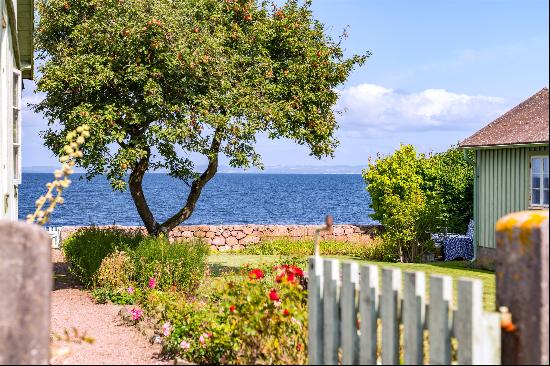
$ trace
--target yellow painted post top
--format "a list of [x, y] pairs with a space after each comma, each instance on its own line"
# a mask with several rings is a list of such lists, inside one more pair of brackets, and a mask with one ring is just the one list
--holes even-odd
[[[529, 244], [530, 234], [533, 230], [542, 227], [542, 225], [548, 225], [549, 219], [549, 210], [527, 210], [509, 214], [499, 219], [496, 224], [496, 232], [508, 233], [508, 235], [512, 235], [513, 231], [518, 232], [521, 245], [522, 244]], [[497, 246], [499, 243], [497, 239]]]

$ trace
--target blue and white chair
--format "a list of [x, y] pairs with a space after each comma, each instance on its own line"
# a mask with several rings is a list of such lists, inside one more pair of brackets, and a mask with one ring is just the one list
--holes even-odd
[[443, 240], [443, 248], [444, 256], [446, 261], [454, 260], [458, 259], [471, 260], [474, 258], [474, 250], [473, 246], [474, 232], [474, 221], [470, 220], [467, 231], [465, 235], [455, 234], [447, 234]]

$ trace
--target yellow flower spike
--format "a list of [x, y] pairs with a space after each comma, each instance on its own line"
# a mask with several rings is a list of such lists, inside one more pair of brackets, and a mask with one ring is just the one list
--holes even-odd
[[83, 157], [83, 153], [82, 151], [78, 151], [74, 154], [76, 154], [76, 157], [81, 158]]
[[71, 148], [76, 150], [78, 148], [78, 144], [75, 142], [71, 142], [70, 145]]
[[63, 163], [67, 162], [70, 158], [69, 156], [65, 155], [64, 155], [60, 157], [59, 161], [62, 163]]
[[55, 199], [58, 204], [63, 204], [64, 202], [64, 198], [59, 196], [57, 197], [55, 198], [57, 199]]
[[84, 137], [83, 136], [79, 136], [76, 141], [76, 142], [78, 145], [82, 145], [85, 141]]
[[80, 127], [82, 127], [84, 131], [89, 131], [89, 126], [86, 124], [85, 124]]
[[73, 148], [70, 146], [68, 145], [64, 147], [64, 151], [68, 154], [70, 155], [71, 154], [74, 152]]
[[86, 138], [90, 137], [90, 133], [88, 131], [84, 131], [82, 134], [82, 136]]
[[63, 175], [63, 172], [60, 170], [58, 169], [54, 171], [54, 176], [56, 179], [60, 179]]
[[82, 126], [80, 126], [76, 128], [76, 130], [78, 133], [82, 133], [84, 130]]
[[69, 161], [68, 163], [69, 167], [70, 165], [71, 167], [75, 165], [75, 162], [73, 161]]

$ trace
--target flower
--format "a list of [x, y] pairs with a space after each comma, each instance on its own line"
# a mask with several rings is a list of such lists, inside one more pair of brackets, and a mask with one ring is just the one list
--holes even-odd
[[191, 346], [190, 343], [184, 340], [180, 343], [180, 348], [182, 348], [184, 350], [188, 350], [190, 347]]
[[288, 316], [290, 313], [288, 309], [284, 309], [283, 311], [283, 315], [286, 316]]
[[280, 299], [280, 298], [275, 289], [271, 289], [269, 293], [269, 297], [271, 301], [279, 301]]
[[140, 320], [143, 316], [143, 310], [138, 308], [132, 308], [130, 311], [130, 312], [132, 315], [132, 319], [135, 321]]
[[229, 308], [229, 311], [232, 313], [234, 313], [236, 309], [237, 308], [233, 305], [232, 304]]
[[303, 344], [299, 343], [296, 345], [296, 349], [298, 352], [301, 351], [302, 347], [302, 345]]
[[201, 344], [202, 345], [206, 344], [205, 343], [205, 339], [204, 334], [199, 337], [199, 341]]
[[127, 289], [127, 293], [132, 294], [136, 291], [135, 290], [132, 286], [129, 286]]
[[288, 282], [295, 284], [297, 281], [296, 277], [301, 277], [305, 276], [303, 270], [298, 267], [293, 265], [289, 265], [285, 264], [285, 265], [278, 266], [274, 269], [279, 270], [279, 271], [277, 275], [276, 276], [276, 282], [280, 283], [285, 277]]
[[150, 289], [154, 289], [156, 285], [156, 281], [154, 277], [152, 277], [149, 279], [148, 286]]
[[163, 327], [163, 334], [165, 337], [169, 335], [172, 329], [172, 326], [170, 322], [168, 321], [164, 323], [162, 329]]
[[253, 280], [256, 279], [260, 279], [264, 277], [264, 273], [261, 269], [255, 268], [256, 269], [252, 269], [249, 273], [249, 278]]

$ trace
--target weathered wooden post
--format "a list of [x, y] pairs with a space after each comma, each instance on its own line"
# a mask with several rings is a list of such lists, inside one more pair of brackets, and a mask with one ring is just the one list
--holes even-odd
[[496, 223], [496, 235], [497, 253], [496, 270], [497, 306], [509, 308], [512, 318], [512, 322], [504, 323], [502, 333], [502, 364], [549, 364], [549, 270], [548, 211], [540, 211], [536, 210], [513, 213], [503, 217]]
[[0, 364], [49, 364], [50, 310], [50, 295], [52, 287], [52, 272], [50, 248], [51, 241], [47, 233], [39, 226], [22, 222], [0, 221]]

